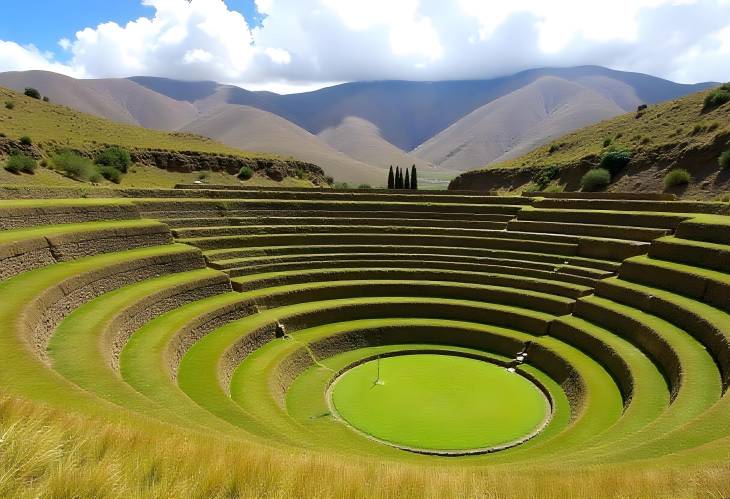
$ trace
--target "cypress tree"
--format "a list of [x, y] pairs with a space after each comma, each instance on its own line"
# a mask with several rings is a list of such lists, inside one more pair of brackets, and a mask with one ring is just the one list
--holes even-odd
[[396, 167], [395, 174], [395, 189], [400, 189], [401, 187], [401, 176], [400, 168], [398, 167]]
[[405, 170], [405, 174], [404, 189], [410, 189], [410, 185], [409, 172], [407, 168]]
[[389, 170], [388, 179], [388, 189], [394, 189], [395, 185], [394, 174], [392, 165], [391, 165]]
[[417, 190], [418, 188], [417, 176], [417, 172], [415, 164], [413, 164], [411, 170], [410, 184], [410, 188], [413, 190]]

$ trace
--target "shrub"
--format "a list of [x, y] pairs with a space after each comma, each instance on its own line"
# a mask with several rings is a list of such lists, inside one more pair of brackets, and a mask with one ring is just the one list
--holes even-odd
[[706, 111], [720, 106], [730, 101], [730, 83], [726, 83], [711, 92], [705, 97], [703, 111]]
[[689, 183], [691, 179], [691, 177], [688, 171], [683, 169], [672, 169], [664, 178], [664, 184], [665, 188], [668, 188], [681, 185], [685, 185]]
[[610, 138], [605, 138], [603, 142], [603, 147], [605, 148], [611, 145], [612, 139]]
[[335, 182], [334, 184], [334, 188], [337, 189], [349, 189], [349, 184], [346, 182]]
[[370, 189], [372, 188], [370, 184], [369, 184], [363, 183], [365, 184], [360, 184], [358, 185], [358, 189]]
[[27, 87], [24, 91], [24, 95], [36, 99], [41, 99], [41, 95], [39, 91], [36, 89], [31, 87]]
[[114, 183], [119, 184], [121, 181], [124, 175], [121, 171], [116, 168], [112, 166], [105, 165], [101, 165], [98, 169], [98, 173], [104, 178]]
[[611, 174], [609, 170], [602, 168], [596, 168], [587, 172], [581, 179], [581, 186], [583, 191], [595, 191], [605, 187], [611, 183]]
[[551, 154], [552, 154], [558, 150], [559, 148], [559, 146], [555, 144], [551, 144], [549, 147], [548, 153]]
[[208, 179], [209, 177], [209, 173], [207, 172], [202, 172], [197, 175], [197, 179], [201, 181], [204, 181]]
[[7, 171], [17, 174], [22, 172], [27, 173], [33, 173], [37, 166], [36, 160], [29, 156], [22, 154], [12, 154], [10, 157], [5, 167]]
[[5, 108], [9, 110], [13, 110], [15, 106], [14, 102], [10, 101], [6, 101], [5, 104]]
[[100, 165], [113, 167], [125, 174], [131, 164], [131, 157], [129, 151], [118, 146], [110, 146], [96, 154], [95, 162]]
[[253, 169], [247, 166], [243, 166], [239, 171], [238, 176], [239, 179], [244, 180], [248, 180], [252, 177], [254, 173]]
[[327, 184], [332, 185], [334, 182], [334, 178], [331, 176], [325, 176], [325, 182], [326, 180]]
[[544, 189], [550, 182], [559, 177], [560, 173], [559, 167], [555, 165], [551, 165], [542, 168], [534, 174], [532, 178], [532, 182], [537, 185], [540, 190]]
[[72, 151], [63, 151], [52, 158], [53, 165], [59, 170], [63, 172], [68, 176], [75, 179], [94, 182], [99, 180], [101, 176], [99, 172], [91, 160], [79, 155]]
[[44, 101], [42, 102], [50, 102], [50, 100], [48, 96], [44, 96], [42, 100]]
[[21, 136], [19, 140], [20, 143], [25, 146], [29, 146], [32, 145], [32, 139], [28, 136]]
[[305, 170], [301, 168], [299, 168], [295, 171], [295, 175], [298, 179], [302, 179], [302, 180], [307, 178], [307, 174]]
[[730, 149], [728, 149], [721, 153], [719, 157], [718, 162], [721, 168], [726, 169], [730, 169]]
[[631, 152], [624, 150], [614, 150], [604, 153], [601, 158], [600, 167], [601, 168], [609, 171], [611, 175], [615, 175], [628, 165], [632, 157]]

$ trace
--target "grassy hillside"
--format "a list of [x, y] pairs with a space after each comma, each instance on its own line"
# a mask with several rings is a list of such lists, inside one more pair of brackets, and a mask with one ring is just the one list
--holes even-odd
[[730, 134], [730, 104], [726, 104], [705, 113], [702, 112], [704, 99], [708, 92], [700, 92], [680, 99], [648, 107], [645, 111], [638, 113], [630, 113], [584, 128], [536, 149], [518, 158], [490, 165], [487, 169], [521, 167], [531, 165], [543, 166], [552, 165], [569, 165], [585, 161], [590, 161], [601, 154], [610, 147], [628, 149], [637, 155], [645, 151], [670, 148], [680, 150], [703, 148], [712, 143], [717, 136]]
[[[17, 92], [0, 87], [0, 140], [9, 139], [17, 143], [21, 137], [30, 137], [35, 153], [49, 157], [60, 149], [69, 148], [80, 151], [92, 152], [110, 144], [118, 145], [131, 150], [156, 150], [199, 153], [247, 158], [273, 159], [278, 157], [270, 154], [245, 151], [227, 146], [208, 138], [190, 133], [166, 132], [117, 123], [79, 112], [67, 107], [31, 98]], [[170, 188], [179, 183], [191, 183], [197, 180], [219, 184], [235, 184], [240, 182], [236, 177], [225, 172], [210, 171], [186, 173], [137, 164], [130, 169], [118, 185], [104, 180], [100, 182], [109, 187], [159, 187]], [[0, 184], [68, 186], [78, 185], [79, 181], [72, 179], [50, 168], [38, 168], [33, 175], [11, 173], [0, 168]], [[245, 185], [256, 186], [311, 187], [311, 181], [288, 177], [278, 183], [262, 174], [256, 173]], [[5, 166], [0, 146], [0, 167]]]
[[0, 132], [13, 140], [28, 135], [43, 151], [51, 151], [59, 148], [68, 147], [81, 150], [95, 149], [104, 144], [115, 144], [131, 149], [162, 149], [174, 151], [191, 151], [247, 157], [276, 157], [269, 154], [249, 152], [224, 145], [211, 139], [190, 133], [166, 132], [147, 129], [131, 125], [119, 124], [100, 118], [75, 111], [67, 107], [27, 97], [17, 92], [0, 87]]
[[573, 190], [580, 188], [580, 178], [587, 170], [600, 164], [602, 155], [611, 150], [625, 150], [630, 152], [631, 160], [627, 167], [614, 177], [608, 190], [638, 191], [664, 190], [663, 180], [668, 171], [677, 168], [687, 169], [692, 178], [689, 185], [679, 189], [680, 193], [701, 197], [711, 197], [730, 190], [730, 170], [722, 170], [719, 164], [719, 155], [730, 147], [730, 102], [710, 109], [704, 109], [705, 98], [711, 91], [705, 91], [649, 107], [642, 111], [632, 112], [573, 132], [517, 158], [487, 166], [482, 169], [463, 174], [452, 183], [451, 188], [467, 189], [477, 188], [514, 190], [536, 188], [530, 181], [542, 168], [558, 166], [561, 176], [552, 183], [551, 188]]

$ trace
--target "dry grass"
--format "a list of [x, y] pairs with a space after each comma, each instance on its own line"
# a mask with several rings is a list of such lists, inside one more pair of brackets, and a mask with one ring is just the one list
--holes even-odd
[[14, 102], [14, 108], [0, 107], [0, 132], [15, 140], [27, 135], [32, 139], [33, 143], [48, 151], [64, 148], [72, 148], [80, 150], [96, 150], [110, 143], [132, 149], [159, 149], [177, 151], [194, 151], [248, 157], [275, 157], [271, 154], [247, 152], [227, 146], [208, 138], [188, 133], [158, 131], [131, 125], [120, 124], [90, 115], [84, 114], [67, 107], [30, 98], [8, 89], [0, 87], [0, 102]]
[[606, 468], [568, 472], [544, 469], [468, 467], [421, 467], [389, 462], [385, 463], [271, 448], [159, 426], [150, 422], [133, 427], [101, 422], [15, 399], [0, 399], [0, 497], [395, 497], [480, 497], [487, 498], [532, 497], [557, 498], [608, 497], [632, 498], [663, 497], [669, 498], [720, 497], [730, 488], [730, 465], [709, 467], [697, 472], [690, 468], [645, 470], [636, 466], [619, 470]]
[[652, 106], [640, 113], [629, 113], [579, 130], [538, 148], [525, 155], [505, 162], [492, 164], [485, 169], [504, 168], [517, 168], [527, 166], [568, 165], [577, 164], [588, 158], [597, 157], [609, 147], [629, 150], [633, 152], [656, 150], [679, 146], [683, 149], [701, 148], [711, 144], [717, 135], [730, 134], [730, 102], [706, 113], [702, 112], [704, 100], [709, 91], [698, 93], [672, 101]]

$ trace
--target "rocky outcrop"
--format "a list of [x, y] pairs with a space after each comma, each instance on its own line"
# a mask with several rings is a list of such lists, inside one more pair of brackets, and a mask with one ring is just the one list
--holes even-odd
[[287, 177], [302, 177], [319, 186], [329, 185], [324, 171], [317, 165], [297, 160], [260, 157], [247, 157], [227, 155], [221, 155], [192, 151], [177, 151], [144, 149], [131, 151], [131, 155], [134, 162], [163, 169], [170, 171], [187, 173], [197, 171], [224, 171], [233, 175], [237, 174], [242, 167], [249, 167], [254, 171], [276, 181], [280, 181]]
[[0, 137], [0, 156], [5, 156], [20, 153], [30, 156], [37, 160], [42, 158], [42, 152], [35, 144], [25, 145], [18, 141], [4, 137]]

